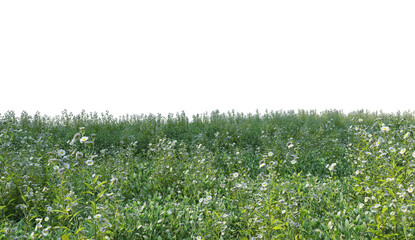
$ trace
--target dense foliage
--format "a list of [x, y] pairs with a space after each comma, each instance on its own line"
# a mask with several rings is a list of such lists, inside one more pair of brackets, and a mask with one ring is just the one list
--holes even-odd
[[188, 118], [185, 114], [125, 116], [114, 118], [111, 114], [83, 113], [76, 115], [63, 111], [60, 116], [50, 117], [37, 114], [31, 116], [24, 112], [19, 117], [10, 111], [0, 117], [0, 239], [36, 238], [51, 239], [364, 239], [412, 239], [415, 234], [414, 185], [415, 148], [414, 143], [415, 119], [412, 113], [383, 114], [360, 111], [347, 114], [337, 111], [326, 111], [318, 114], [314, 111], [268, 112], [264, 114], [221, 113], [217, 111]]

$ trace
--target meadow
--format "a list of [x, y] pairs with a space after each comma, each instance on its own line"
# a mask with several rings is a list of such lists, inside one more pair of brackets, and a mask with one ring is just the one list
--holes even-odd
[[358, 111], [347, 114], [334, 110], [321, 112], [300, 111], [271, 111], [264, 114], [222, 113], [218, 111], [187, 117], [184, 112], [166, 116], [156, 115], [128, 115], [117, 118], [108, 113], [81, 113], [77, 115], [63, 111], [61, 115], [53, 117], [37, 114], [31, 116], [24, 112], [17, 116], [12, 110], [0, 115], [0, 239], [197, 239], [414, 239], [415, 231], [414, 187], [415, 151], [414, 139], [415, 129], [415, 116], [410, 112], [389, 114]]

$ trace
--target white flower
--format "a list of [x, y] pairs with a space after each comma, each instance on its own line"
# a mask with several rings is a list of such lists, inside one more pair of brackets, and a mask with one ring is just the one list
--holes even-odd
[[291, 148], [294, 146], [292, 143], [291, 143], [286, 147]]
[[406, 148], [402, 148], [399, 153], [402, 154], [404, 154], [406, 152]]
[[404, 139], [406, 139], [410, 136], [410, 132], [408, 132], [404, 135]]
[[69, 169], [70, 168], [70, 164], [66, 163], [63, 164], [65, 168]]
[[202, 240], [202, 237], [201, 236], [197, 236], [196, 239], [197, 240]]
[[412, 155], [415, 159], [415, 150]]
[[389, 151], [394, 152], [397, 150], [393, 147], [389, 147]]
[[376, 204], [375, 207], [375, 208], [379, 208], [380, 206], [380, 204]]
[[209, 202], [212, 198], [211, 196], [207, 196], [206, 198]]
[[49, 221], [49, 217], [45, 217], [45, 219], [44, 219], [46, 222]]
[[101, 214], [97, 214], [93, 217], [96, 219], [102, 218], [101, 217], [102, 215]]
[[363, 203], [359, 203], [359, 207], [360, 209], [363, 208], [364, 204]]
[[373, 206], [370, 208], [371, 212], [376, 212], [376, 208], [377, 207]]
[[233, 177], [236, 178], [240, 175], [236, 172], [234, 174], [233, 172]]
[[292, 164], [296, 164], [296, 160], [292, 160], [291, 163]]
[[363, 119], [358, 119], [359, 122], [363, 122]]
[[273, 152], [269, 152], [268, 155], [270, 157], [274, 156], [273, 155]]
[[403, 212], [406, 212], [407, 210], [407, 206], [403, 205], [401, 208], [402, 213]]
[[389, 127], [388, 127], [384, 125], [381, 127], [381, 131], [384, 132], [388, 132], [389, 131]]
[[62, 157], [63, 156], [66, 154], [65, 150], [61, 149], [59, 150], [58, 151], [58, 156]]
[[88, 160], [87, 159], [86, 164], [89, 166], [93, 165], [94, 161], [93, 163], [93, 160]]
[[82, 143], [86, 142], [88, 139], [89, 138], [85, 136], [81, 138], [80, 141]]
[[413, 187], [410, 187], [406, 190], [410, 193], [414, 192], [413, 191]]
[[268, 186], [267, 185], [267, 182], [263, 182], [261, 185], [264, 187]]

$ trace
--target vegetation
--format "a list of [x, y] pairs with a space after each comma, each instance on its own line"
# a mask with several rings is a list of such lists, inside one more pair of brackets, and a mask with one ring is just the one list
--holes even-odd
[[314, 111], [268, 112], [264, 114], [221, 113], [217, 111], [188, 118], [185, 114], [126, 116], [115, 118], [111, 114], [83, 113], [76, 115], [64, 111], [61, 116], [50, 117], [37, 114], [30, 116], [24, 112], [18, 117], [10, 110], [0, 117], [0, 239], [229, 239], [412, 239], [415, 234], [414, 203], [415, 119], [412, 113], [383, 114], [360, 111], [347, 114], [337, 111], [326, 111], [318, 114]]

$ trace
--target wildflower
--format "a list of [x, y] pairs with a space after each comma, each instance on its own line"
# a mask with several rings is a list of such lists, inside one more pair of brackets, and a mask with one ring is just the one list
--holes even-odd
[[403, 205], [404, 206], [400, 206], [402, 207], [400, 208], [402, 212], [407, 212], [407, 206]]
[[282, 212], [280, 213], [285, 214], [286, 212], [286, 210], [282, 210]]
[[89, 138], [85, 136], [81, 138], [80, 141], [82, 143], [86, 142], [88, 139]]
[[394, 178], [386, 178], [386, 181], [389, 182], [394, 181]]
[[48, 234], [49, 227], [46, 228], [42, 230], [42, 234], [43, 236], [47, 236]]
[[69, 145], [73, 146], [75, 144], [75, 140], [73, 138], [69, 143]]
[[370, 208], [371, 212], [376, 212], [376, 208], [377, 207], [373, 206]]
[[211, 196], [207, 196], [206, 198], [209, 202], [212, 198]]
[[273, 152], [269, 152], [268, 155], [270, 157], [274, 156], [273, 155]]
[[404, 154], [406, 152], [406, 148], [402, 148], [399, 153], [402, 154]]
[[414, 192], [413, 191], [413, 187], [410, 187], [406, 190], [410, 193]]
[[369, 197], [365, 197], [364, 202], [368, 202], [369, 201]]
[[234, 174], [233, 172], [233, 177], [236, 178], [240, 175], [236, 172]]
[[81, 136], [81, 134], [80, 133], [76, 133], [73, 138], [73, 140], [78, 140]]
[[61, 149], [59, 150], [58, 151], [58, 156], [62, 157], [63, 156], [66, 154], [65, 150]]
[[331, 166], [329, 168], [330, 171], [333, 171], [335, 166], [336, 166], [336, 163], [335, 163], [331, 164]]
[[415, 150], [412, 155], [415, 159]]
[[236, 183], [236, 187], [240, 188], [241, 186], [242, 188], [242, 184], [238, 183], [237, 185]]
[[359, 122], [363, 122], [363, 119], [358, 119]]
[[357, 175], [361, 172], [358, 170], [354, 173]]
[[328, 228], [331, 229], [332, 229], [333, 225], [332, 221], [331, 220], [328, 224]]
[[197, 236], [196, 239], [197, 240], [201, 240], [203, 238], [201, 236]]
[[287, 147], [290, 148], [292, 148], [294, 145], [291, 143], [289, 143]]
[[408, 132], [404, 135], [404, 139], [406, 139], [410, 136], [410, 132]]
[[93, 165], [94, 161], [93, 163], [93, 160], [88, 160], [87, 159], [86, 164], [89, 166]]
[[381, 131], [384, 132], [388, 132], [389, 131], [389, 127], [388, 127], [384, 125], [381, 127]]
[[395, 215], [395, 212], [391, 212], [390, 215], [393, 216]]
[[295, 165], [293, 164], [296, 164], [296, 160], [292, 160], [291, 163], [291, 164]]
[[264, 187], [268, 186], [267, 185], [267, 182], [263, 182], [262, 185]]
[[393, 147], [389, 147], [389, 151], [394, 152], [397, 150]]
[[115, 183], [113, 182], [117, 181], [117, 177], [116, 179], [113, 175], [112, 178], [110, 180], [111, 183]]
[[45, 217], [45, 219], [44, 219], [46, 222], [49, 221], [49, 217]]
[[51, 206], [47, 206], [46, 208], [48, 212], [51, 212], [53, 210]]
[[257, 235], [257, 239], [258, 238], [262, 239], [262, 234], [258, 233]]
[[77, 152], [76, 154], [76, 158], [80, 158], [83, 157], [83, 153], [81, 152]]
[[70, 164], [66, 163], [63, 164], [66, 169], [69, 169], [70, 168]]
[[264, 167], [265, 166], [265, 162], [266, 161], [262, 160], [260, 162], [260, 168]]
[[96, 214], [94, 217], [94, 219], [100, 219], [102, 215], [100, 214]]
[[359, 203], [359, 207], [360, 209], [363, 208], [364, 204], [363, 203]]
[[376, 204], [375, 207], [375, 208], [379, 208], [380, 206], [380, 204]]

